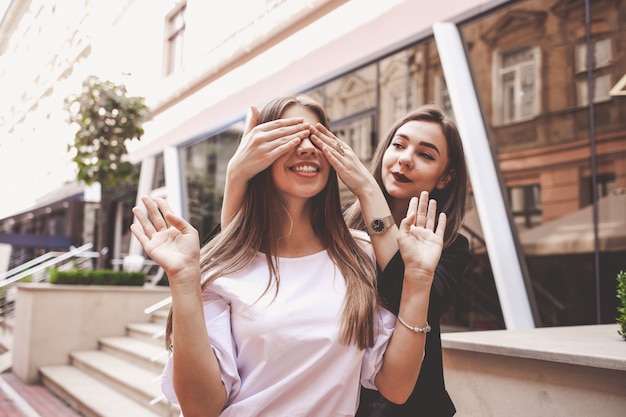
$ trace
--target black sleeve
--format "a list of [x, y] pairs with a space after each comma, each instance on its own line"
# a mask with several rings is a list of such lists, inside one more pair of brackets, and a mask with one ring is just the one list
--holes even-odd
[[[469, 267], [472, 255], [469, 249], [469, 242], [463, 235], [458, 235], [454, 242], [442, 252], [441, 258], [437, 266], [431, 290], [429, 306], [429, 321], [438, 320], [449, 307]], [[378, 292], [385, 306], [395, 314], [398, 314], [404, 274], [404, 264], [399, 251], [398, 251], [378, 277]]]

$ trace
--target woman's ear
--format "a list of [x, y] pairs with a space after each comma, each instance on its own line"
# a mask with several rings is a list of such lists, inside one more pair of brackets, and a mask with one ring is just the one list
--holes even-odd
[[442, 175], [436, 185], [436, 189], [441, 190], [445, 189], [452, 180], [453, 179], [455, 174], [455, 169], [451, 169], [446, 172], [446, 173]]

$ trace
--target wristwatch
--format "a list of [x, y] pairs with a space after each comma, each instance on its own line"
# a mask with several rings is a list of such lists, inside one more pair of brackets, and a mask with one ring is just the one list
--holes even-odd
[[378, 235], [383, 234], [391, 225], [395, 224], [393, 216], [390, 215], [383, 218], [374, 218], [370, 224], [366, 226], [366, 230], [369, 235]]

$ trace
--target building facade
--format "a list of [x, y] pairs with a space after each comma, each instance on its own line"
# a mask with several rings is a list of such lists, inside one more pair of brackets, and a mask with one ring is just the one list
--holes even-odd
[[[481, 157], [495, 159], [503, 195], [492, 196], [506, 205], [526, 280], [526, 289], [537, 326], [570, 325], [613, 321], [616, 315], [615, 276], [626, 267], [626, 234], [624, 194], [626, 187], [626, 33], [626, 3], [620, 0], [448, 1], [445, 10], [417, 0], [380, 2], [369, 0], [241, 0], [228, 2], [121, 0], [105, 3], [85, 1], [51, 3], [33, 0], [13, 1], [1, 25], [0, 83], [11, 99], [4, 103], [1, 147], [11, 150], [15, 141], [37, 145], [53, 131], [61, 146], [71, 138], [71, 129], [62, 122], [62, 99], [79, 88], [83, 78], [91, 74], [125, 83], [134, 94], [145, 96], [154, 116], [140, 142], [129, 144], [129, 159], [141, 169], [138, 194], [162, 195], [205, 236], [218, 223], [227, 161], [236, 149], [248, 105], [259, 105], [279, 94], [308, 93], [326, 106], [333, 131], [367, 163], [377, 142], [397, 118], [418, 105], [434, 102], [456, 118], [433, 29], [434, 22], [452, 22], [459, 28], [493, 153]], [[450, 328], [489, 329], [508, 327], [501, 307], [509, 302], [498, 288], [491, 261], [477, 207], [470, 198], [464, 234], [470, 238], [476, 258], [472, 274], [444, 321]], [[118, 257], [141, 250], [128, 234], [129, 208], [121, 204], [113, 247]], [[4, 230], [28, 224], [31, 220], [11, 214], [3, 222]], [[37, 63], [23, 75], [23, 64], [38, 50]], [[55, 156], [66, 164], [69, 158], [61, 152]], [[561, 219], [569, 221], [558, 230]], [[16, 83], [19, 74], [26, 82]]]

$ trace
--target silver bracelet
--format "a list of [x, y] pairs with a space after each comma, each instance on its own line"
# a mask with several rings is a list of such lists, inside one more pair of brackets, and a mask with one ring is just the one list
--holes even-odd
[[404, 321], [401, 319], [399, 315], [397, 317], [401, 324], [403, 325], [410, 330], [416, 333], [423, 333], [425, 334], [431, 331], [431, 327], [428, 323], [428, 321], [425, 326], [426, 327], [414, 327], [409, 325]]

